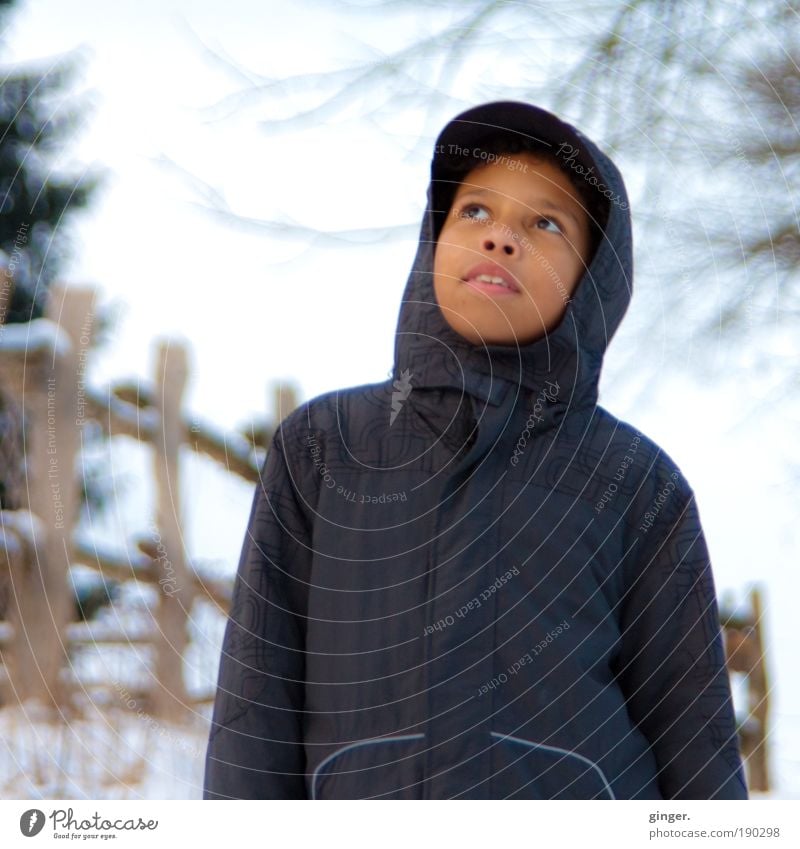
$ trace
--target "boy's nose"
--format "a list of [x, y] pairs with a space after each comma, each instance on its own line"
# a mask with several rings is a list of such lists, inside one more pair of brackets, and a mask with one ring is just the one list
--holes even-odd
[[482, 239], [482, 246], [485, 251], [490, 253], [497, 252], [502, 253], [507, 256], [514, 256], [519, 251], [519, 246], [517, 242], [512, 239], [512, 231], [506, 227], [492, 227], [489, 231], [485, 233]]

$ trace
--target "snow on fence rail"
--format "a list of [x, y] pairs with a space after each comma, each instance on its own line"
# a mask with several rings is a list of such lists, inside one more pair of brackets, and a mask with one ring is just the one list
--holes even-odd
[[[44, 317], [25, 324], [0, 325], [0, 392], [21, 410], [24, 470], [16, 476], [10, 465], [0, 471], [6, 485], [4, 508], [0, 513], [0, 673], [0, 705], [33, 700], [59, 709], [69, 702], [71, 652], [83, 643], [131, 645], [144, 639], [155, 648], [148, 709], [163, 720], [180, 721], [196, 700], [186, 692], [183, 664], [187, 641], [187, 620], [195, 599], [207, 599], [227, 614], [233, 580], [213, 580], [198, 575], [187, 560], [183, 545], [181, 492], [178, 487], [178, 456], [182, 445], [216, 460], [229, 472], [256, 483], [264, 455], [260, 447], [240, 434], [224, 434], [182, 415], [182, 400], [188, 374], [187, 350], [173, 342], [160, 342], [152, 390], [122, 384], [104, 394], [87, 387], [84, 377], [95, 322], [93, 290], [57, 285], [51, 291]], [[156, 501], [154, 532], [138, 540], [138, 551], [117, 553], [100, 549], [77, 531], [81, 482], [78, 468], [83, 424], [93, 420], [109, 438], [122, 434], [152, 446]], [[132, 638], [121, 630], [95, 639], [75, 628], [69, 570], [78, 563], [90, 567], [109, 581], [137, 581], [160, 587], [150, 636]], [[280, 419], [296, 407], [294, 391], [284, 385], [276, 398]], [[265, 446], [272, 434], [269, 426], [259, 440]]]

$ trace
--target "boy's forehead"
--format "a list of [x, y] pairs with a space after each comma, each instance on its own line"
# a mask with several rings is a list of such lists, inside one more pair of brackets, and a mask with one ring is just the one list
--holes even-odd
[[542, 157], [527, 153], [504, 156], [504, 161], [497, 161], [488, 165], [480, 164], [466, 174], [456, 188], [455, 198], [468, 194], [478, 197], [502, 194], [523, 203], [527, 203], [534, 198], [545, 198], [560, 202], [569, 201], [583, 209], [579, 194], [570, 180], [557, 165]]

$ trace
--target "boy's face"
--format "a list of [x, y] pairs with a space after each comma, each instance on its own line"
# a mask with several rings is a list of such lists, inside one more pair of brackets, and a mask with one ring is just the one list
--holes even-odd
[[589, 260], [590, 236], [588, 219], [579, 196], [568, 177], [555, 165], [526, 153], [506, 156], [470, 172], [459, 186], [437, 242], [434, 261], [434, 292], [445, 318], [452, 329], [474, 344], [526, 344], [538, 339], [557, 326]]

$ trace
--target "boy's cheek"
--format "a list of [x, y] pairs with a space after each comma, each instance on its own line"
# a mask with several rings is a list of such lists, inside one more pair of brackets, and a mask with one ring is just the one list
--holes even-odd
[[469, 254], [474, 255], [474, 250], [470, 251], [460, 238], [457, 232], [447, 234], [443, 232], [434, 250], [433, 265], [433, 275], [446, 277], [456, 273], [460, 265], [459, 260]]

